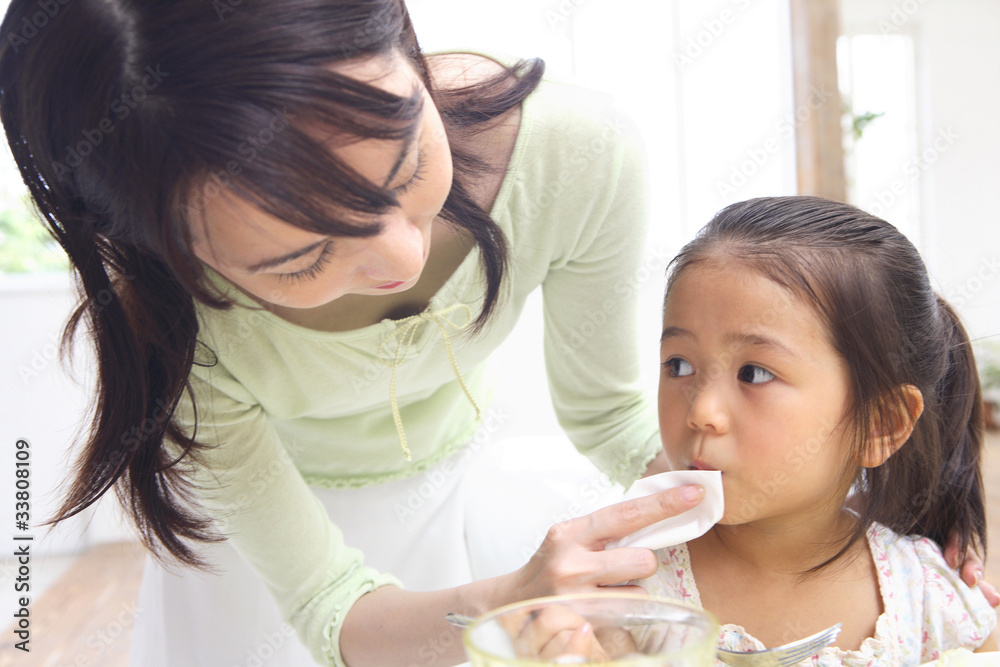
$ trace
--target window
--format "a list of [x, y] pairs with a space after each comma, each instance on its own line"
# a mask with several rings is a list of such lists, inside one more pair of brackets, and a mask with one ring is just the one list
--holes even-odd
[[847, 181], [848, 201], [891, 222], [919, 247], [922, 234], [921, 211], [921, 175], [927, 164], [918, 153], [918, 132], [916, 114], [914, 43], [909, 35], [852, 34], [841, 37], [838, 42], [838, 69], [841, 94], [844, 105], [845, 166]]
[[0, 157], [0, 275], [41, 272], [66, 272], [68, 261], [60, 246], [46, 231], [29, 200], [28, 194], [5, 141]]

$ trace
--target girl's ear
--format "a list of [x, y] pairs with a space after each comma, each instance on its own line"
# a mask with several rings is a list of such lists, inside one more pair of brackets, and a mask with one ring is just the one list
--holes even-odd
[[899, 400], [888, 406], [889, 412], [884, 419], [880, 419], [873, 425], [869, 438], [869, 445], [859, 456], [859, 464], [868, 469], [880, 466], [908, 440], [923, 410], [924, 404], [922, 394], [914, 385], [906, 384], [900, 387]]

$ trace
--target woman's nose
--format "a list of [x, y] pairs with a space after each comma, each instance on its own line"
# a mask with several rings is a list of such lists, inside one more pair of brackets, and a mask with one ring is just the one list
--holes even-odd
[[383, 228], [376, 236], [370, 237], [365, 258], [365, 271], [369, 277], [387, 282], [406, 281], [418, 275], [423, 268], [425, 243], [421, 230], [402, 215], [397, 215], [385, 220]]
[[729, 426], [729, 418], [722, 389], [710, 380], [706, 380], [705, 382], [691, 388], [689, 408], [687, 418], [688, 427], [694, 430], [703, 431], [709, 431], [718, 434], [727, 433]]

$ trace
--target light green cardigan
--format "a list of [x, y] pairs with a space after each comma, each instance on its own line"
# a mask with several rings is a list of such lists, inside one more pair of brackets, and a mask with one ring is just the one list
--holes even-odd
[[[577, 87], [545, 81], [524, 101], [521, 124], [510, 166], [491, 214], [510, 242], [509, 293], [481, 335], [452, 330], [480, 312], [484, 284], [477, 250], [473, 250], [429, 304], [434, 317], [384, 322], [353, 331], [333, 333], [302, 328], [259, 309], [220, 277], [215, 277], [238, 305], [226, 312], [200, 307], [199, 351], [191, 378], [197, 406], [199, 442], [218, 445], [204, 454], [205, 466], [190, 473], [200, 486], [197, 497], [235, 547], [264, 580], [302, 640], [322, 664], [340, 665], [339, 632], [345, 613], [362, 594], [397, 580], [364, 566], [362, 553], [345, 545], [309, 486], [357, 487], [409, 476], [458, 451], [477, 429], [476, 413], [449, 359], [443, 335], [446, 329], [457, 366], [475, 403], [484, 409], [489, 404], [491, 384], [487, 358], [512, 330], [530, 292], [543, 288], [546, 369], [558, 419], [577, 448], [613, 479], [629, 486], [660, 448], [654, 407], [639, 385], [634, 276], [643, 252], [646, 228], [646, 180], [643, 150], [634, 130], [605, 96]], [[405, 459], [389, 400], [396, 348], [411, 336], [413, 343], [395, 369], [396, 402], [413, 461]], [[185, 424], [193, 421], [189, 404], [178, 415]]]

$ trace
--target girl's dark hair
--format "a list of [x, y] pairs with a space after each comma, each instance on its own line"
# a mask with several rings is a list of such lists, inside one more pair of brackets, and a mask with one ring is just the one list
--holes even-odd
[[[421, 118], [420, 92], [401, 97], [331, 71], [329, 64], [398, 52], [411, 61], [440, 109], [452, 149], [456, 177], [440, 216], [471, 235], [480, 249], [487, 288], [476, 331], [484, 324], [500, 299], [507, 254], [503, 232], [469, 194], [469, 182], [488, 167], [469, 149], [475, 134], [521, 102], [536, 86], [545, 67], [541, 61], [523, 61], [472, 87], [435, 91], [402, 0], [242, 0], [239, 4], [198, 0], [12, 0], [0, 30], [0, 115], [14, 156], [43, 221], [67, 253], [78, 277], [82, 301], [64, 330], [64, 348], [68, 348], [79, 325], [86, 325], [95, 346], [99, 372], [93, 419], [71, 488], [53, 523], [81, 512], [114, 486], [149, 549], [162, 558], [163, 549], [187, 564], [202, 565], [186, 540], [215, 540], [207, 519], [199, 515], [189, 486], [176, 463], [187, 456], [196, 460], [201, 445], [173, 420], [173, 412], [188, 386], [198, 331], [194, 300], [219, 309], [232, 305], [205, 284], [202, 266], [193, 256], [187, 219], [226, 188], [283, 221], [311, 231], [340, 236], [371, 236], [380, 230], [372, 217], [397, 205], [392, 193], [365, 180], [307, 133], [321, 128], [360, 138], [407, 139]], [[184, 455], [171, 458], [164, 446], [164, 438], [179, 444]]]
[[882, 465], [858, 470], [852, 506], [861, 517], [856, 530], [834, 557], [813, 570], [821, 569], [848, 552], [874, 521], [901, 533], [927, 536], [942, 546], [951, 531], [957, 532], [960, 555], [970, 546], [986, 550], [984, 494], [980, 463], [984, 427], [980, 384], [969, 339], [953, 309], [932, 290], [925, 266], [913, 244], [892, 225], [853, 206], [816, 197], [796, 196], [754, 199], [731, 205], [717, 214], [673, 260], [667, 291], [685, 267], [712, 258], [741, 262], [811, 303], [827, 326], [831, 342], [849, 367], [851, 399], [844, 421], [853, 429], [853, 450], [859, 455], [872, 446], [869, 436], [873, 426], [883, 425], [891, 432], [899, 404], [905, 406], [902, 385], [914, 385], [923, 395], [924, 408], [908, 441]]

